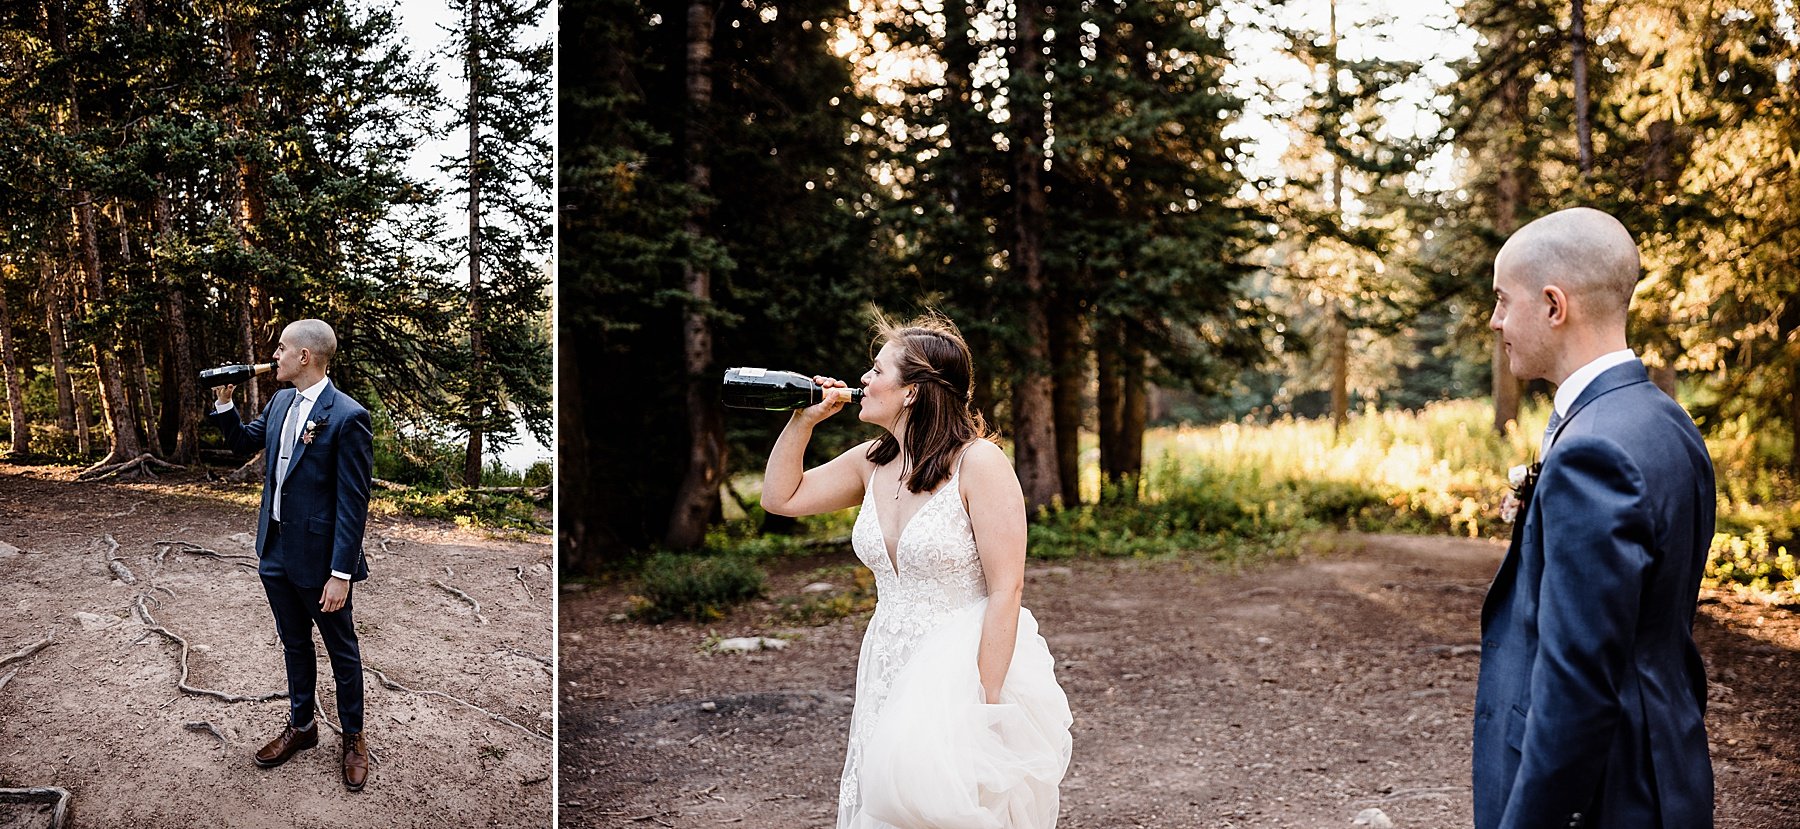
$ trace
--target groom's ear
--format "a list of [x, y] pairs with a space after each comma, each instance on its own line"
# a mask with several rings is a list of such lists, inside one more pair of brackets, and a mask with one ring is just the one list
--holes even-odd
[[1567, 321], [1568, 311], [1567, 295], [1560, 287], [1553, 285], [1544, 287], [1544, 293], [1548, 308], [1547, 313], [1549, 320], [1552, 324], [1559, 324]]

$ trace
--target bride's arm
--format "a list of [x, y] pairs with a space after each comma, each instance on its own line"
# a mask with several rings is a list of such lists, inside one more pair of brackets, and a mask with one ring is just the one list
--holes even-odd
[[815, 425], [842, 408], [845, 402], [836, 395], [824, 401], [794, 413], [775, 444], [766, 466], [761, 498], [762, 507], [770, 513], [796, 517], [825, 513], [858, 505], [862, 501], [864, 482], [868, 474], [866, 454], [870, 443], [860, 444], [830, 461], [809, 471], [804, 468], [804, 455]]
[[1014, 651], [1025, 566], [1027, 535], [1025, 506], [1021, 486], [1007, 457], [999, 447], [983, 439], [968, 450], [961, 473], [962, 487], [989, 591], [978, 656], [978, 669], [986, 703], [997, 704]]

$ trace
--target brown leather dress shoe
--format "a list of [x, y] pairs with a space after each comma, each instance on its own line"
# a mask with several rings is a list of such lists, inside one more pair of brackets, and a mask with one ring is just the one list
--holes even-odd
[[369, 771], [369, 755], [363, 736], [360, 732], [353, 735], [345, 735], [343, 745], [343, 781], [348, 791], [359, 792], [364, 788]]
[[285, 727], [279, 735], [256, 753], [254, 762], [261, 768], [273, 768], [286, 762], [301, 750], [315, 747], [318, 743], [318, 726], [316, 721], [304, 730], [295, 729], [290, 725]]

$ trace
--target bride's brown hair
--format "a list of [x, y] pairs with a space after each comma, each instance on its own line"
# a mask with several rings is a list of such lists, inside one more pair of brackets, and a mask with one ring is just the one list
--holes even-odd
[[[876, 345], [893, 342], [899, 346], [898, 368], [901, 382], [915, 386], [915, 397], [909, 409], [902, 437], [912, 469], [905, 479], [907, 489], [914, 492], [932, 491], [949, 477], [956, 452], [977, 438], [989, 437], [987, 427], [972, 402], [973, 355], [953, 322], [934, 311], [900, 326], [877, 310], [875, 315]], [[866, 455], [876, 465], [884, 465], [899, 456], [900, 443], [891, 431], [878, 439]]]

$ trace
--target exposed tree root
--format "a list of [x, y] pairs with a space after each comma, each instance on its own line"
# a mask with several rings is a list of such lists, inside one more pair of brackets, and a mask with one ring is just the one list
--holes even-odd
[[264, 481], [266, 466], [263, 456], [263, 451], [259, 451], [232, 472], [225, 476], [225, 480], [234, 483], [260, 483]]
[[550, 736], [526, 727], [503, 715], [493, 712], [450, 694], [439, 691], [411, 689], [391, 679], [378, 669], [366, 664], [363, 669], [374, 674], [385, 688], [403, 692], [444, 698], [486, 715], [492, 719], [537, 739], [547, 742], [553, 741]]
[[135, 585], [138, 580], [126, 564], [115, 556], [120, 548], [120, 544], [110, 534], [106, 534], [103, 540], [110, 546], [106, 554], [108, 568], [118, 580], [128, 585]]
[[467, 602], [472, 606], [475, 618], [482, 623], [486, 625], [487, 621], [481, 612], [481, 607], [480, 603], [467, 593], [457, 588], [451, 586], [440, 580], [434, 580], [434, 583], [443, 589], [461, 598]]
[[273, 692], [257, 696], [243, 696], [189, 685], [187, 681], [190, 671], [188, 658], [189, 646], [185, 639], [157, 623], [145, 603], [145, 596], [140, 594], [135, 605], [137, 611], [149, 630], [168, 638], [180, 646], [179, 661], [181, 672], [178, 681], [178, 690], [188, 694], [213, 697], [229, 703], [248, 702], [262, 702], [288, 697], [285, 691]]
[[77, 476], [77, 481], [90, 481], [114, 478], [121, 480], [131, 480], [147, 478], [156, 479], [155, 469], [172, 470], [185, 470], [184, 466], [169, 463], [156, 458], [148, 453], [143, 453], [127, 461], [114, 463], [111, 456], [85, 470]]
[[553, 660], [548, 657], [535, 654], [519, 649], [510, 647], [506, 647], [503, 651], [534, 661], [539, 662], [547, 668], [553, 666]]
[[47, 636], [42, 639], [10, 655], [0, 658], [0, 668], [25, 659], [53, 643], [53, 636]]
[[257, 559], [254, 555], [242, 554], [228, 554], [217, 551], [189, 542], [176, 540], [155, 541], [158, 550], [157, 563], [161, 563], [164, 556], [171, 551], [175, 551], [200, 556], [212, 557], [252, 569], [257, 569]]
[[68, 814], [71, 797], [70, 792], [60, 787], [34, 787], [30, 788], [0, 788], [0, 802], [28, 804], [36, 804], [41, 803], [52, 804], [49, 829], [64, 829], [68, 824]]
[[11, 681], [11, 679], [16, 675], [17, 671], [16, 669], [11, 671], [0, 677], [0, 691]]
[[113, 519], [131, 516], [142, 506], [144, 502], [140, 501], [133, 503], [129, 509], [121, 512], [110, 513], [104, 517]]
[[191, 731], [210, 733], [219, 740], [222, 745], [227, 745], [229, 741], [225, 737], [213, 724], [208, 721], [198, 721], [184, 723], [184, 728]]
[[483, 494], [525, 495], [535, 502], [542, 502], [548, 500], [551, 494], [551, 486], [545, 485], [532, 487], [519, 486], [499, 487], [477, 487], [469, 488], [468, 492]]
[[515, 577], [525, 592], [528, 601], [532, 601], [532, 594], [529, 585], [526, 580], [522, 566], [515, 566], [511, 568], [515, 573]]

